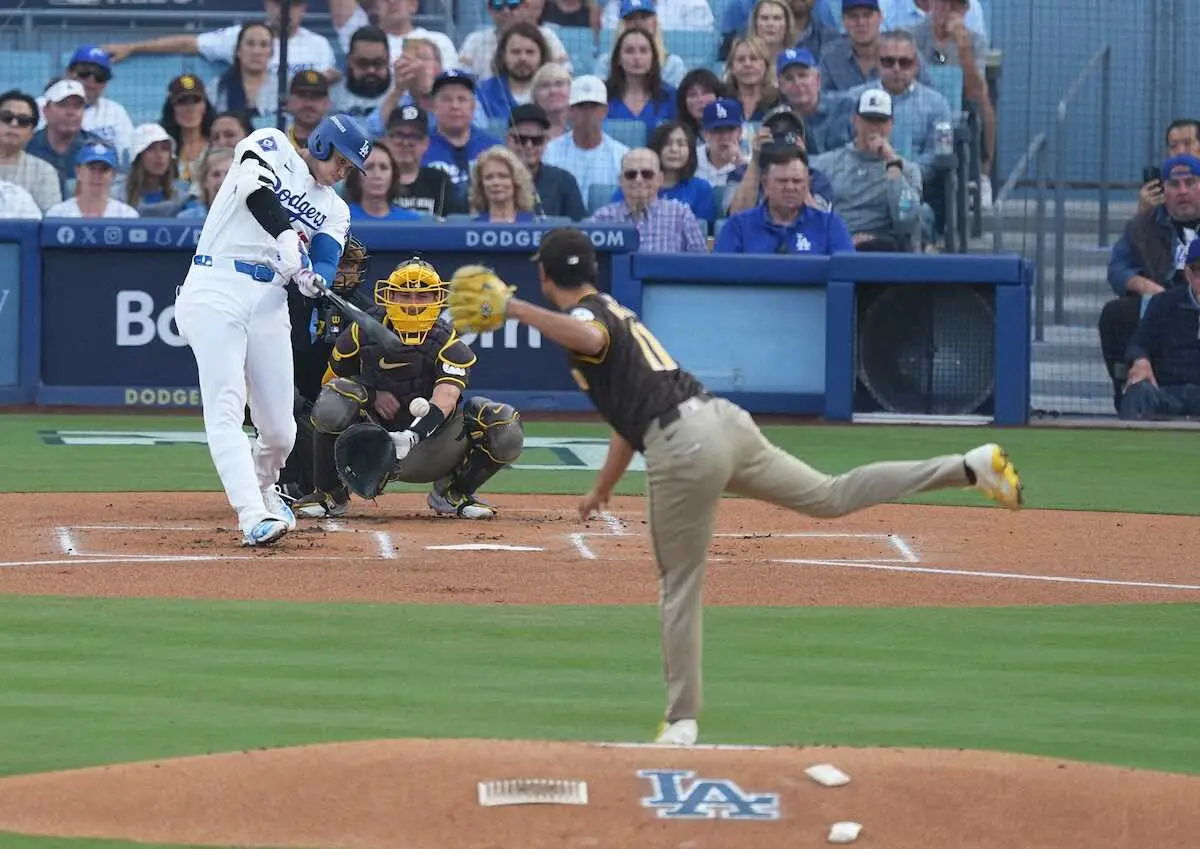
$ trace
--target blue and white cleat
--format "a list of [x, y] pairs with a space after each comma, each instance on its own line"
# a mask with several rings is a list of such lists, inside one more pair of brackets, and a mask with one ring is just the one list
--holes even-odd
[[296, 529], [297, 523], [296, 517], [282, 492], [281, 486], [275, 485], [262, 491], [264, 505], [268, 512], [284, 521], [287, 525], [289, 531]]
[[284, 536], [289, 530], [287, 522], [278, 518], [270, 518], [259, 521], [249, 532], [243, 532], [243, 546], [257, 546], [270, 545]]

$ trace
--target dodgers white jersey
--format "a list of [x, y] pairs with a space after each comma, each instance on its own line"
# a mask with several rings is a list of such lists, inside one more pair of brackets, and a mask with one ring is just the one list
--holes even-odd
[[247, 207], [245, 190], [238, 188], [238, 176], [247, 165], [240, 164], [245, 152], [252, 151], [275, 172], [274, 193], [291, 220], [292, 228], [298, 232], [303, 243], [307, 245], [317, 233], [326, 233], [344, 248], [350, 224], [348, 207], [332, 188], [316, 183], [307, 165], [282, 132], [273, 127], [255, 131], [235, 147], [234, 161], [213, 201], [199, 237], [196, 253], [223, 259], [241, 260], [273, 266], [277, 258], [275, 241], [260, 225]]

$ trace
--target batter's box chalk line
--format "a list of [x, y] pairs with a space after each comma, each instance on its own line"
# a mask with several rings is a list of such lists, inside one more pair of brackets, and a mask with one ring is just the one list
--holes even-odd
[[[888, 544], [898, 557], [813, 559], [797, 558], [770, 558], [768, 562], [792, 565], [824, 565], [832, 563], [847, 563], [911, 564], [921, 562], [913, 546], [903, 537], [893, 534], [826, 532], [798, 532], [745, 531], [734, 533], [715, 533], [713, 538], [753, 540], [774, 539], [802, 539], [857, 540]], [[568, 539], [580, 558], [587, 560], [601, 559], [589, 544], [588, 539], [612, 537], [645, 536], [631, 532], [615, 519], [605, 532], [578, 532], [569, 534]], [[720, 561], [724, 558], [711, 558], [715, 561]], [[619, 526], [620, 532], [613, 531]]]

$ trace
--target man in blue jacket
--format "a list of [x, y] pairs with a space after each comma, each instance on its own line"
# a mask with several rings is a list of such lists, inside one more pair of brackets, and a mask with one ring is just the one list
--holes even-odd
[[730, 217], [717, 237], [713, 252], [726, 253], [789, 253], [827, 255], [840, 251], [854, 251], [853, 241], [845, 223], [835, 212], [816, 209], [809, 204], [809, 172], [802, 152], [793, 146], [776, 145], [768, 148], [762, 155], [764, 200], [758, 206]]
[[473, 125], [472, 120], [475, 110], [475, 81], [469, 74], [456, 70], [442, 72], [434, 81], [432, 91], [436, 128], [430, 135], [429, 145], [421, 161], [421, 166], [437, 168], [444, 171], [449, 175], [456, 192], [465, 197], [472, 164], [482, 152], [501, 142]]
[[1184, 270], [1187, 284], [1161, 292], [1152, 298], [1128, 348], [1126, 357], [1129, 364], [1127, 381], [1120, 408], [1121, 419], [1137, 419], [1200, 415], [1200, 239], [1194, 239], [1186, 251]]

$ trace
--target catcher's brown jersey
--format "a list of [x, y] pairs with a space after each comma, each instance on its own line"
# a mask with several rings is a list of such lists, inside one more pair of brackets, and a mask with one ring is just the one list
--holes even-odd
[[469, 383], [470, 369], [476, 361], [475, 354], [448, 324], [439, 320], [431, 329], [421, 345], [405, 346], [401, 355], [384, 354], [382, 348], [361, 336], [359, 327], [354, 323], [339, 335], [330, 358], [325, 377], [326, 382], [335, 376], [351, 378], [366, 386], [370, 392], [387, 391], [394, 395], [400, 403], [400, 421], [392, 422], [380, 421], [386, 427], [395, 424], [406, 427], [411, 418], [408, 413], [408, 404], [416, 397], [429, 398], [437, 384], [449, 383], [464, 391]]
[[606, 345], [594, 358], [572, 352], [572, 373], [580, 387], [586, 393], [609, 424], [638, 451], [644, 450], [643, 438], [648, 427], [659, 415], [704, 391], [703, 386], [688, 372], [680, 368], [632, 310], [627, 309], [606, 293], [588, 293], [568, 313], [576, 319], [593, 323], [605, 333]]

